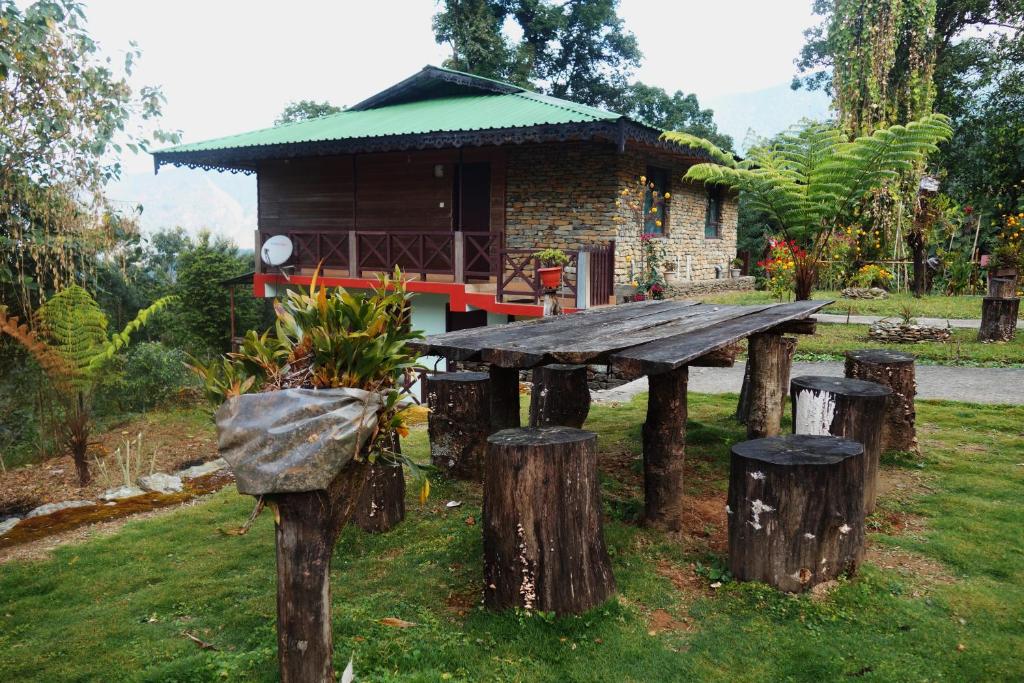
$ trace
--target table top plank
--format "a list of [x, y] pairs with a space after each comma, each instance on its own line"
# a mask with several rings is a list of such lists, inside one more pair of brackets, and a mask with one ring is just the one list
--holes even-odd
[[833, 302], [830, 300], [813, 300], [774, 305], [760, 310], [750, 310], [746, 314], [734, 317], [720, 324], [702, 328], [691, 332], [663, 338], [623, 350], [610, 356], [614, 369], [633, 375], [656, 374], [676, 369], [702, 356], [739, 341], [754, 334], [761, 333], [788, 321], [805, 318]]

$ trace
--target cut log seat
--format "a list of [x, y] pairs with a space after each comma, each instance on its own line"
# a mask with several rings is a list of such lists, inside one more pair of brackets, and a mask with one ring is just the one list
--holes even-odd
[[587, 379], [587, 365], [565, 364], [552, 364], [535, 368], [532, 375], [532, 387], [529, 417], [531, 427], [562, 426], [581, 428], [589, 412], [591, 400]]
[[893, 450], [917, 452], [915, 399], [916, 393], [915, 356], [908, 353], [878, 349], [848, 351], [845, 355], [845, 377], [874, 382], [892, 389], [882, 429], [882, 452]]
[[453, 372], [428, 376], [426, 385], [427, 403], [430, 412], [428, 416], [428, 430], [432, 464], [447, 475], [454, 478], [481, 481], [482, 469], [487, 437], [491, 432], [490, 401], [490, 379], [487, 373], [477, 372]]

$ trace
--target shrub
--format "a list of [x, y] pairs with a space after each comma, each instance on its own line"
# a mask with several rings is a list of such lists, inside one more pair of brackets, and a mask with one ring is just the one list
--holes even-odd
[[123, 399], [129, 410], [148, 410], [180, 393], [183, 388], [198, 385], [193, 376], [185, 366], [186, 356], [180, 349], [170, 348], [159, 342], [145, 342], [137, 345], [126, 354], [123, 370]]
[[892, 284], [893, 278], [893, 274], [888, 270], [882, 266], [875, 264], [867, 264], [858, 269], [852, 280], [855, 286], [863, 288], [878, 287], [886, 289]]

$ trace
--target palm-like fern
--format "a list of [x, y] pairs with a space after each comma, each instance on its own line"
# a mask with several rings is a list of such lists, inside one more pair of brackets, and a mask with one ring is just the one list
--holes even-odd
[[775, 219], [786, 237], [803, 243], [810, 250], [822, 248], [835, 227], [870, 192], [921, 164], [938, 143], [948, 139], [952, 132], [948, 118], [940, 114], [933, 114], [903, 126], [896, 125], [847, 142], [842, 130], [825, 124], [809, 124], [784, 134], [773, 146], [753, 149], [746, 160], [734, 165], [698, 164], [688, 170], [685, 179], [729, 186], [744, 193], [752, 208], [766, 213]]

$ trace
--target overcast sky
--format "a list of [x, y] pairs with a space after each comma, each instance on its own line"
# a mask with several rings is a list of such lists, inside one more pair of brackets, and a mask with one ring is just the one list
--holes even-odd
[[[434, 0], [346, 1], [178, 0], [172, 4], [145, 0], [91, 0], [87, 2], [88, 26], [106, 51], [117, 54], [135, 40], [143, 52], [135, 83], [162, 85], [167, 99], [164, 127], [183, 130], [184, 141], [195, 141], [269, 126], [286, 103], [298, 99], [327, 100], [339, 105], [352, 104], [414, 73], [426, 64], [441, 64], [449, 49], [434, 42], [430, 19], [438, 7]], [[635, 33], [645, 57], [637, 78], [649, 84], [696, 93], [702, 102], [729, 94], [757, 90], [788, 82], [794, 73], [793, 61], [802, 44], [802, 31], [813, 23], [809, 0], [740, 0], [692, 1], [622, 0], [620, 11], [628, 29]], [[149, 156], [125, 160], [128, 170], [150, 169]]]

